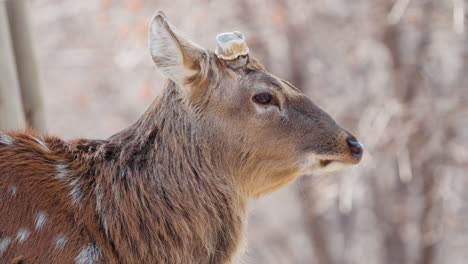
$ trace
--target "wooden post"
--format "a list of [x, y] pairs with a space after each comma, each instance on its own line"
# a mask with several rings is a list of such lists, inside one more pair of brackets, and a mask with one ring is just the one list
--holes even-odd
[[25, 121], [22, 106], [20, 89], [19, 88], [18, 80], [10, 35], [9, 24], [7, 17], [6, 4], [4, 0], [0, 0], [0, 78], [0, 129], [20, 129], [25, 127]]
[[28, 6], [29, 2], [26, 0], [7, 0], [6, 5], [7, 9], [12, 43], [16, 62], [16, 66], [21, 94], [23, 107], [26, 120], [28, 127], [32, 128], [37, 131], [44, 132], [46, 131], [45, 113], [40, 86], [39, 74], [37, 60], [35, 51], [33, 47], [33, 39]]

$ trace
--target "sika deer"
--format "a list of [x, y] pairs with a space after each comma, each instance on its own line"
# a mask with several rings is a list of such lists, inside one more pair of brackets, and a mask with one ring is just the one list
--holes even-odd
[[360, 161], [362, 148], [355, 138], [336, 124], [334, 120], [291, 84], [267, 72], [259, 62], [250, 56], [242, 34], [235, 32], [221, 34], [217, 36], [218, 46], [215, 53], [200, 47], [181, 35], [167, 20], [162, 12], [157, 12], [150, 24], [149, 40], [151, 54], [156, 65], [169, 79], [162, 93], [135, 124], [106, 140], [93, 140], [81, 139], [67, 142], [55, 137], [13, 132], [0, 134], [0, 263], [7, 263], [206, 263], [231, 263], [242, 245], [248, 199], [260, 197], [281, 187], [303, 174], [335, 172]]

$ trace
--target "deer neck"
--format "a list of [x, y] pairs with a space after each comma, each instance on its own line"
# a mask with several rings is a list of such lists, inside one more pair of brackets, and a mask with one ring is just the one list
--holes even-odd
[[[227, 252], [226, 256], [233, 255], [239, 247], [244, 227], [247, 200], [239, 194], [231, 178], [219, 168], [220, 159], [212, 156], [211, 150], [205, 147], [217, 138], [210, 135], [201, 135], [188, 111], [176, 104], [181, 104], [174, 86], [168, 86], [160, 98], [156, 99], [150, 108], [133, 126], [113, 136], [101, 146], [100, 156], [101, 162], [96, 165], [97, 176], [95, 189], [96, 211], [106, 235], [113, 241], [115, 247], [121, 256], [149, 261], [158, 254], [157, 258], [180, 259], [180, 263], [190, 263], [193, 259], [183, 259], [185, 255], [174, 256], [164, 255], [176, 252], [192, 252], [191, 257], [195, 255], [201, 260], [210, 262], [221, 256], [216, 256], [211, 252]], [[167, 252], [161, 251], [161, 243], [173, 243], [179, 250]]]

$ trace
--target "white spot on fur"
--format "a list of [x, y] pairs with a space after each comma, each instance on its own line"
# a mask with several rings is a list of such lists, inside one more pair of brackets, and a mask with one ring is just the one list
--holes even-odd
[[48, 216], [46, 215], [44, 211], [40, 211], [36, 216], [35, 223], [35, 227], [36, 231], [40, 230], [45, 224], [48, 220]]
[[92, 264], [96, 262], [100, 259], [101, 255], [101, 251], [100, 247], [95, 244], [88, 244], [83, 248], [75, 259], [75, 263], [78, 264]]
[[28, 230], [24, 229], [20, 229], [17, 234], [16, 239], [18, 243], [22, 243], [23, 242], [29, 237], [30, 233]]
[[82, 193], [81, 188], [78, 177], [77, 177], [71, 181], [70, 184], [71, 189], [70, 194], [73, 203], [78, 204], [81, 200], [83, 194]]
[[56, 237], [54, 241], [54, 245], [55, 249], [59, 250], [63, 250], [63, 249], [67, 243], [68, 242], [68, 238], [62, 235], [60, 235]]
[[16, 185], [12, 185], [10, 188], [10, 192], [11, 196], [15, 196], [17, 192], [17, 186]]
[[119, 184], [118, 186], [117, 182], [113, 182], [111, 188], [116, 200], [120, 200], [120, 193]]
[[11, 136], [4, 134], [0, 134], [0, 144], [7, 145], [13, 145], [13, 138]]
[[32, 138], [45, 149], [45, 150], [50, 151], [50, 150], [44, 141], [35, 137]]
[[99, 214], [102, 210], [103, 193], [102, 192], [99, 187], [96, 187], [95, 191], [96, 199], [96, 209]]
[[103, 193], [99, 187], [96, 187], [95, 191], [96, 199], [96, 210], [101, 220], [103, 226], [106, 233], [108, 232], [108, 229], [107, 218], [104, 212], [103, 205]]
[[57, 164], [55, 169], [56, 169], [57, 174], [56, 175], [57, 178], [62, 179], [66, 178], [68, 175], [67, 170], [67, 166], [63, 164], [59, 164], [61, 163]]
[[8, 248], [11, 242], [11, 238], [5, 237], [7, 238], [0, 239], [0, 256], [2, 256], [2, 255]]

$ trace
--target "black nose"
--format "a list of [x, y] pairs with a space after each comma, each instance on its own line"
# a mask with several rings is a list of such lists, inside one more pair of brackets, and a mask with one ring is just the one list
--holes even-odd
[[358, 142], [356, 138], [352, 137], [349, 137], [347, 140], [348, 145], [353, 155], [358, 161], [361, 159], [363, 152], [363, 148], [362, 144]]

